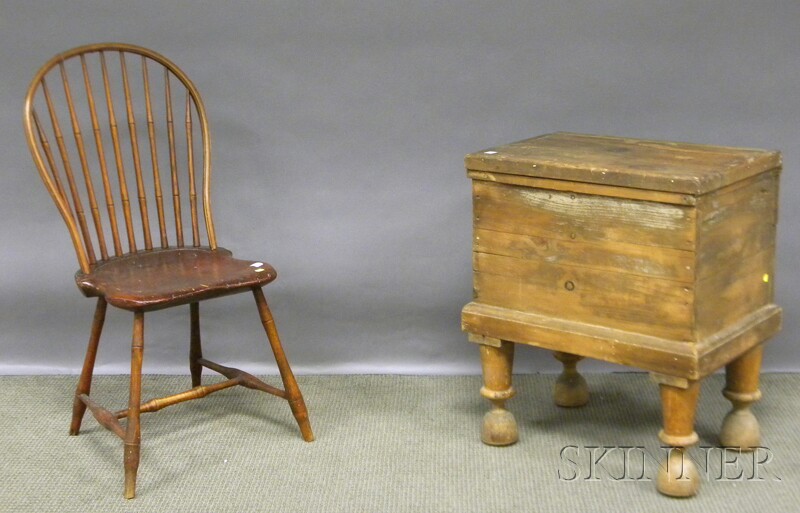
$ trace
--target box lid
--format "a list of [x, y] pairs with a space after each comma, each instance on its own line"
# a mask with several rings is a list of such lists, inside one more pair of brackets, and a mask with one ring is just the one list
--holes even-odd
[[703, 194], [755, 175], [781, 166], [781, 155], [777, 151], [704, 145], [569, 133], [562, 132], [542, 136], [488, 149], [467, 155], [464, 161], [468, 170], [562, 180], [695, 195]]

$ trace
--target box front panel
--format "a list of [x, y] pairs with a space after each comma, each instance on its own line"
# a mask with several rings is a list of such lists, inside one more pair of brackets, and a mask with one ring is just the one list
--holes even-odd
[[476, 181], [473, 185], [474, 215], [474, 281], [476, 302], [604, 326], [676, 340], [693, 340], [695, 260], [695, 210], [691, 207]]
[[473, 181], [473, 200], [475, 227], [563, 240], [577, 240], [602, 244], [611, 243], [630, 243], [642, 246], [678, 249], [694, 251], [695, 245], [694, 211], [691, 207], [635, 200], [478, 181]]

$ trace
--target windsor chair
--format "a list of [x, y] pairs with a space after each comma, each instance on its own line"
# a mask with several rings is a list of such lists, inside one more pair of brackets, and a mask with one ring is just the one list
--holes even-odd
[[[229, 251], [217, 246], [210, 204], [211, 146], [205, 109], [199, 93], [187, 76], [171, 61], [151, 50], [131, 45], [111, 43], [82, 46], [55, 56], [37, 72], [26, 95], [24, 121], [27, 141], [38, 171], [66, 224], [79, 261], [76, 284], [85, 296], [98, 298], [87, 351], [75, 393], [70, 433], [77, 436], [87, 407], [100, 424], [124, 440], [124, 497], [134, 498], [140, 454], [140, 415], [238, 385], [272, 394], [287, 400], [305, 441], [314, 441], [304, 400], [285, 355], [262, 287], [276, 278], [276, 270], [264, 262], [235, 259]], [[253, 293], [257, 309], [277, 363], [284, 389], [274, 388], [246, 372], [207, 360], [202, 356], [199, 317], [199, 301], [246, 291]], [[141, 403], [141, 391], [145, 312], [189, 304], [190, 336], [189, 364], [192, 387], [189, 391]], [[93, 369], [108, 304], [134, 313], [129, 401], [128, 408], [113, 412], [95, 403], [90, 396]], [[200, 382], [203, 367], [216, 372], [228, 379], [204, 387]], [[123, 106], [127, 133], [126, 138], [118, 125], [115, 105]], [[182, 137], [176, 137], [176, 125], [182, 117], [185, 129]], [[72, 138], [61, 127], [61, 119], [68, 119]], [[140, 139], [148, 141], [144, 158], [140, 152]], [[155, 204], [156, 220], [151, 220], [149, 206]], [[136, 121], [137, 113], [147, 121], [143, 126]], [[138, 216], [130, 204], [138, 203]], [[174, 106], [174, 96], [184, 97]], [[201, 238], [201, 222], [206, 238]]]

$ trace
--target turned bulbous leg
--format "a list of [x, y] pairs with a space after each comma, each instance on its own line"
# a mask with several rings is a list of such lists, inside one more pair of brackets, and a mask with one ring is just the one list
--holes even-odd
[[510, 445], [518, 441], [518, 430], [516, 422], [512, 413], [505, 409], [505, 401], [514, 396], [515, 392], [511, 384], [511, 372], [513, 363], [514, 343], [502, 341], [499, 347], [484, 345], [480, 346], [484, 385], [481, 389], [481, 395], [491, 401], [492, 409], [484, 415], [481, 433], [481, 439], [486, 445], [501, 446]]
[[743, 450], [752, 450], [760, 445], [760, 426], [750, 407], [762, 397], [759, 388], [759, 376], [763, 351], [763, 347], [759, 345], [730, 363], [726, 367], [726, 384], [723, 394], [732, 404], [734, 408], [725, 416], [720, 433], [720, 444], [725, 447], [734, 447]]
[[589, 400], [589, 390], [585, 379], [577, 372], [577, 364], [583, 357], [569, 353], [559, 352], [554, 352], [554, 357], [563, 364], [563, 370], [555, 382], [553, 397], [556, 405], [562, 407], [577, 407], [584, 406]]
[[660, 467], [657, 477], [657, 488], [660, 493], [674, 497], [690, 497], [696, 495], [699, 490], [700, 476], [693, 462], [686, 453], [686, 449], [679, 447], [673, 447], [668, 450], [667, 458], [663, 466]]
[[699, 381], [689, 382], [687, 389], [665, 384], [660, 384], [660, 389], [663, 413], [663, 428], [659, 434], [660, 440], [666, 445], [670, 446], [665, 464], [660, 467], [657, 479], [657, 488], [660, 493], [674, 497], [689, 497], [694, 495], [699, 491], [700, 481], [700, 476], [693, 462], [686, 454], [686, 449], [698, 441], [698, 437], [694, 429], [694, 423], [696, 407], [699, 394]]

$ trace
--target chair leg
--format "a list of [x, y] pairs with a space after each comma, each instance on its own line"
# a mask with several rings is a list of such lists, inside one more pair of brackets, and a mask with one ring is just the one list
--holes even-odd
[[124, 495], [126, 499], [135, 498], [136, 480], [140, 457], [140, 443], [141, 439], [140, 424], [140, 416], [143, 351], [144, 339], [143, 335], [144, 323], [144, 313], [137, 310], [134, 314], [134, 324], [132, 342], [129, 404], [127, 418], [126, 435], [124, 441], [124, 456], [125, 488]]
[[308, 417], [307, 410], [302, 395], [284, 352], [280, 340], [273, 318], [261, 288], [252, 288], [261, 321], [263, 325], [276, 360], [292, 412], [300, 428], [303, 439], [308, 442], [314, 441], [314, 437]]
[[202, 358], [202, 354], [199, 321], [199, 303], [195, 302], [190, 304], [190, 345], [189, 362], [192, 383], [192, 387], [196, 387], [201, 385], [202, 366], [197, 361]]
[[78, 435], [80, 430], [81, 423], [87, 406], [78, 397], [83, 394], [89, 395], [90, 392], [97, 350], [105, 318], [107, 303], [103, 297], [98, 299], [93, 320], [89, 342], [81, 374], [76, 389], [73, 404], [73, 412], [70, 429], [70, 435]]

